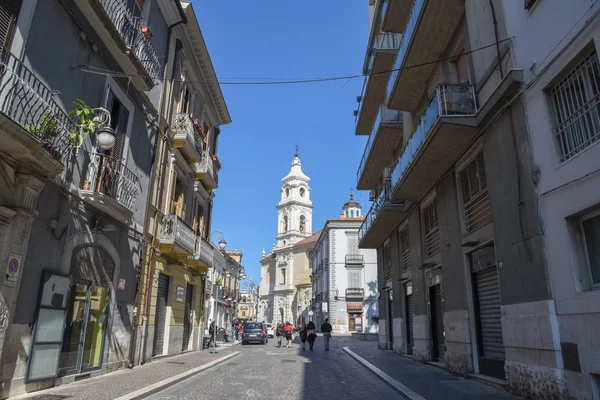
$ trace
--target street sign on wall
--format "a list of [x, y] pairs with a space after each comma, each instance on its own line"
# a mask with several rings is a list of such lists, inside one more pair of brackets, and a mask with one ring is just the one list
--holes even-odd
[[15, 287], [17, 283], [18, 276], [18, 272], [20, 267], [21, 261], [21, 256], [14, 254], [9, 254], [7, 266], [4, 283], [6, 286]]

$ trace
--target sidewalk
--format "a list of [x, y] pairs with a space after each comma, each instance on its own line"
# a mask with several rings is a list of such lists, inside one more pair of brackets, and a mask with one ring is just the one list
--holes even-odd
[[[345, 343], [346, 347], [365, 361], [375, 367], [375, 371], [370, 368], [375, 378], [378, 369], [386, 375], [397, 381], [407, 389], [405, 397], [409, 399], [416, 399], [423, 398], [429, 400], [434, 399], [463, 400], [515, 400], [520, 398], [500, 389], [481, 383], [456, 376], [436, 367], [415, 361], [407, 357], [401, 356], [391, 351], [378, 349], [376, 343], [368, 341], [355, 341]], [[365, 366], [365, 371], [369, 367]]]
[[233, 347], [223, 347], [219, 346], [216, 353], [211, 354], [212, 348], [201, 351], [195, 351], [176, 356], [164, 358], [150, 362], [142, 366], [137, 366], [132, 369], [121, 370], [94, 378], [87, 379], [49, 389], [9, 398], [9, 400], [18, 399], [41, 400], [60, 400], [64, 399], [75, 400], [112, 400], [126, 395], [186, 372], [224, 357], [236, 352]]

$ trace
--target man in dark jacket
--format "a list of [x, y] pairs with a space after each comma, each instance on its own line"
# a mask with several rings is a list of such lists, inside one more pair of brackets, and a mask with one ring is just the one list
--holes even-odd
[[329, 319], [325, 319], [325, 321], [321, 326], [321, 331], [323, 334], [325, 346], [325, 351], [329, 351], [329, 342], [331, 337], [332, 327], [330, 323], [329, 324]]
[[210, 348], [211, 342], [216, 348], [216, 342], [215, 338], [216, 332], [216, 325], [214, 320], [210, 323], [209, 328], [209, 339], [207, 343], [206, 348]]

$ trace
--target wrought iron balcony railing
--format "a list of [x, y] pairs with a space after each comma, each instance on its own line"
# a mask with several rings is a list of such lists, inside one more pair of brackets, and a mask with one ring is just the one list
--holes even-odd
[[425, 140], [431, 132], [437, 121], [440, 117], [449, 116], [471, 116], [476, 114], [477, 108], [475, 93], [473, 85], [463, 84], [439, 84], [427, 109], [418, 122], [417, 126], [407, 143], [403, 152], [397, 160], [392, 173], [392, 188], [394, 188], [402, 178], [405, 172], [412, 162]]
[[141, 28], [140, 19], [135, 17], [128, 6], [126, 0], [98, 0], [106, 14], [121, 37], [125, 44], [135, 55], [150, 77], [155, 78], [160, 77], [161, 67], [158, 55], [152, 43], [146, 37], [143, 33]]
[[120, 204], [129, 210], [133, 212], [133, 206], [141, 190], [139, 178], [133, 171], [129, 170], [121, 159], [116, 159], [101, 153], [93, 153], [88, 153], [90, 158], [87, 171], [87, 178], [84, 182], [83, 186], [83, 190], [105, 195], [115, 199]]
[[377, 197], [373, 202], [371, 207], [364, 220], [359, 231], [359, 242], [365, 236], [385, 206], [389, 204], [401, 204], [404, 202], [401, 200], [395, 200], [390, 197], [391, 193], [391, 187], [388, 185], [384, 185], [384, 186]]
[[363, 299], [364, 297], [364, 288], [347, 288], [345, 294], [347, 299], [348, 298], [358, 298]]
[[214, 249], [211, 244], [204, 239], [198, 236], [198, 252], [197, 256], [209, 266], [212, 266], [214, 254], [213, 255]]
[[345, 259], [345, 263], [348, 264], [363, 264], [364, 262], [364, 255], [362, 254], [346, 254]]
[[0, 48], [0, 52], [4, 55], [0, 62], [0, 111], [17, 124], [26, 132], [40, 141], [46, 150], [58, 161], [65, 165], [71, 152], [70, 133], [76, 129], [75, 124], [55, 101], [53, 97], [59, 93], [50, 89], [37, 78], [34, 73], [27, 68], [13, 55]]
[[198, 154], [202, 156], [204, 151], [203, 146], [203, 141], [196, 129], [193, 121], [189, 114], [185, 113], [179, 113], [174, 116], [172, 127], [173, 132], [177, 135], [185, 135], [188, 139], [193, 145]]
[[192, 255], [196, 247], [196, 236], [192, 228], [191, 228], [175, 214], [168, 214], [163, 219], [162, 230], [160, 240], [171, 241], [187, 251]]

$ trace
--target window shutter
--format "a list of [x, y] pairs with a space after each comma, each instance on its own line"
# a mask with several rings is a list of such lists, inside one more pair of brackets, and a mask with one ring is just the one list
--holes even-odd
[[170, 153], [166, 148], [163, 155], [163, 156], [160, 180], [161, 180], [160, 191], [160, 203], [159, 207], [162, 212], [167, 213], [168, 209], [169, 197], [169, 192], [168, 188], [169, 182], [169, 177], [171, 176], [170, 161]]
[[5, 49], [9, 49], [11, 44], [17, 20], [18, 15], [21, 5], [21, 0], [0, 0], [0, 45]]

